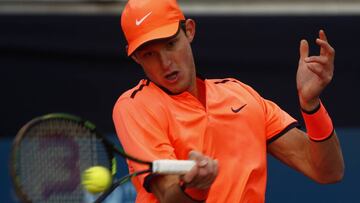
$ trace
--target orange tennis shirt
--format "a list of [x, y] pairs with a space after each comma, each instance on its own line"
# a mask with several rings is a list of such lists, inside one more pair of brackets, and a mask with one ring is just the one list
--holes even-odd
[[[189, 151], [196, 150], [208, 156], [218, 160], [219, 166], [218, 176], [211, 187], [208, 198], [206, 202], [249, 202], [253, 203], [264, 202], [267, 176], [267, 163], [266, 159], [268, 142], [275, 139], [297, 125], [296, 121], [274, 103], [263, 98], [250, 87], [232, 78], [226, 79], [207, 79], [202, 81], [206, 90], [206, 108], [198, 100], [187, 91], [177, 95], [170, 95], [149, 80], [142, 80], [137, 86], [121, 95], [114, 107], [113, 118], [118, 136], [126, 152], [143, 160], [170, 159], [187, 159]], [[133, 178], [133, 183], [138, 193], [136, 202], [157, 202], [155, 196], [144, 188], [145, 175]], [[130, 172], [147, 169], [145, 167], [130, 161], [128, 164]]]

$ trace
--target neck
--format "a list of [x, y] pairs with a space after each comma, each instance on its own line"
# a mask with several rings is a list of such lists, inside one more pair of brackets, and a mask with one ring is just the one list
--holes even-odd
[[195, 89], [194, 88], [194, 93], [193, 95], [201, 102], [204, 107], [206, 107], [206, 91], [205, 82], [199, 78], [196, 78]]
[[[192, 84], [192, 88], [188, 89], [187, 91], [196, 98], [197, 98], [204, 107], [206, 107], [206, 89], [205, 82], [203, 79], [196, 77], [195, 76], [195, 81], [193, 86]], [[161, 86], [159, 86], [156, 84], [154, 85], [156, 85], [160, 88], [165, 92], [170, 95], [176, 95], [167, 89]]]

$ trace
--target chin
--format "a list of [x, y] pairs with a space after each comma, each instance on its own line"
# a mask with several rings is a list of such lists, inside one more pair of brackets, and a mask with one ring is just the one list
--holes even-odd
[[184, 92], [189, 90], [190, 89], [190, 85], [185, 81], [178, 81], [178, 82], [171, 84], [170, 84], [166, 82], [165, 82], [162, 84], [159, 85], [164, 88], [172, 94], [180, 94]]
[[173, 88], [169, 87], [171, 88], [166, 88], [173, 94], [180, 94], [188, 90], [186, 89], [188, 88], [182, 87], [177, 87]]

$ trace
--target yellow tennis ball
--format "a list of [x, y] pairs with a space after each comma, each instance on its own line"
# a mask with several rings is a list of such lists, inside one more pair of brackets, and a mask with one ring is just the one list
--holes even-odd
[[112, 176], [109, 170], [106, 168], [102, 166], [94, 166], [85, 170], [82, 175], [82, 184], [87, 191], [94, 194], [102, 192], [106, 190], [111, 184], [112, 180]]

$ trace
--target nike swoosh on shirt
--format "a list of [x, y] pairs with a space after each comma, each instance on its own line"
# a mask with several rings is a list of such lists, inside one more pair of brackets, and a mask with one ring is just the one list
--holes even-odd
[[149, 16], [151, 15], [152, 11], [150, 12], [142, 18], [139, 20], [136, 19], [136, 23], [135, 21], [136, 26], [137, 26], [141, 25], [144, 20]]
[[235, 110], [232, 106], [231, 108], [232, 112], [237, 113], [247, 105], [245, 103], [244, 105], [236, 109]]

